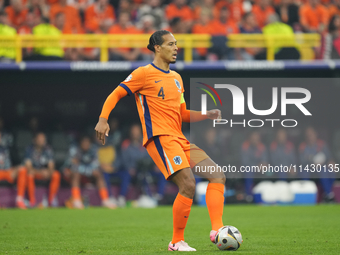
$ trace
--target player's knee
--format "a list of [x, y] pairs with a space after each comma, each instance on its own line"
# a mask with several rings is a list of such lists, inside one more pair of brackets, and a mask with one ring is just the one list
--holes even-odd
[[183, 186], [180, 190], [181, 195], [183, 195], [190, 198], [193, 198], [195, 193], [196, 186], [196, 182], [194, 178], [189, 178], [191, 179], [186, 180], [184, 185]]

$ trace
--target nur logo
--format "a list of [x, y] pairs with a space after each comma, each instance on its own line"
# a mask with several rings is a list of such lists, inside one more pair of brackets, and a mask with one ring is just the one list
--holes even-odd
[[[307, 103], [311, 98], [311, 94], [309, 90], [301, 87], [280, 87], [280, 97], [278, 92], [279, 88], [277, 87], [272, 87], [272, 106], [268, 109], [255, 109], [253, 102], [253, 87], [247, 87], [246, 99], [242, 90], [237, 86], [230, 84], [214, 84], [214, 87], [218, 89], [227, 89], [231, 94], [233, 99], [232, 104], [233, 115], [245, 115], [245, 102], [246, 100], [249, 112], [257, 116], [267, 116], [273, 114], [280, 105], [281, 111], [281, 116], [287, 116], [287, 105], [294, 105], [306, 116], [310, 116], [312, 115], [303, 104]], [[274, 122], [280, 122], [282, 127], [295, 127], [299, 123], [294, 119], [271, 119], [253, 119], [247, 120], [245, 119], [241, 122], [236, 122], [232, 119], [228, 120], [224, 119], [217, 119], [213, 121], [213, 127], [217, 124], [225, 124], [230, 123], [230, 128], [234, 125], [239, 125], [253, 127], [262, 127], [266, 121], [267, 122], [271, 123], [271, 127], [274, 127]], [[207, 115], [207, 95], [208, 94], [212, 99], [217, 107], [216, 100], [211, 92], [204, 88], [197, 87], [198, 89], [203, 90], [206, 94], [201, 94], [201, 115]], [[222, 107], [222, 102], [220, 96], [213, 87], [201, 82], [196, 82], [210, 89], [216, 95], [220, 102]], [[288, 96], [291, 94], [300, 94], [299, 98], [292, 98]], [[287, 122], [294, 123], [288, 126]], [[279, 98], [282, 101], [279, 103]]]
[[[207, 109], [207, 95], [205, 94], [201, 94], [201, 113], [202, 115], [206, 115]], [[222, 102], [220, 97], [216, 90], [211, 86], [207, 84], [200, 82], [196, 82], [198, 83], [205, 86], [211, 90], [217, 97], [222, 107]], [[215, 104], [216, 107], [217, 105], [216, 101], [215, 99], [211, 92], [204, 88], [198, 87], [197, 88], [202, 90], [208, 94], [213, 100]]]

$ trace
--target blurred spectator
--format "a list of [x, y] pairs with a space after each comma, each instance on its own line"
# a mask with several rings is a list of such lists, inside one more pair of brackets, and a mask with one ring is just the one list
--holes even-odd
[[300, 14], [300, 22], [306, 32], [315, 32], [322, 33], [327, 29], [328, 19], [328, 12], [326, 8], [318, 2], [320, 1], [318, 0], [309, 0], [309, 2], [304, 4], [301, 6], [299, 16]]
[[328, 10], [328, 16], [330, 20], [335, 14], [340, 15], [340, 0], [333, 0], [333, 4], [329, 5]]
[[[290, 41], [293, 43], [295, 39], [294, 38], [294, 33], [293, 28], [288, 25], [279, 21], [279, 17], [276, 13], [269, 15], [268, 19], [267, 23], [269, 23], [264, 27], [263, 28], [263, 34], [268, 36], [273, 35], [285, 35], [285, 41]], [[276, 48], [274, 49], [275, 53], [275, 59], [280, 60], [296, 60], [300, 59], [300, 54], [298, 50], [296, 48], [292, 47], [287, 47], [283, 48]], [[255, 57], [256, 59], [263, 60], [267, 59], [267, 50], [262, 51], [264, 52], [259, 52]]]
[[276, 12], [275, 11], [273, 7], [271, 5], [271, 0], [259, 0], [258, 3], [258, 4], [253, 5], [252, 11], [254, 14], [258, 24], [261, 29], [264, 25], [266, 25], [266, 21], [268, 20], [269, 15], [270, 15]]
[[120, 0], [119, 3], [119, 9], [118, 7], [119, 13], [124, 12], [125, 12], [129, 13], [130, 17], [130, 18], [132, 21], [136, 21], [137, 17], [137, 10], [134, 8], [135, 6], [132, 2], [131, 0]]
[[321, 49], [322, 59], [340, 59], [340, 38], [339, 34], [340, 30], [340, 16], [336, 14], [336, 15], [332, 16], [331, 20], [330, 20], [328, 28], [328, 32], [323, 39], [322, 46], [323, 46]]
[[226, 44], [227, 40], [226, 35], [232, 34], [239, 33], [239, 29], [237, 25], [234, 21], [230, 16], [229, 8], [223, 7], [220, 11], [219, 18], [212, 21], [210, 23], [212, 33], [210, 34], [213, 36], [212, 40], [213, 46], [210, 50], [214, 53], [221, 59], [236, 59], [234, 58], [240, 59], [239, 53], [239, 49], [232, 49], [227, 47]]
[[[275, 141], [272, 142], [270, 146], [270, 162], [272, 166], [276, 166], [281, 167], [279, 166], [288, 167], [292, 167], [297, 164], [296, 156], [293, 143], [289, 141], [288, 142], [286, 130], [285, 129], [281, 129], [277, 131], [277, 132]], [[282, 171], [278, 173], [278, 177], [281, 179], [286, 179], [288, 174]], [[292, 170], [294, 169], [290, 169], [288, 170]]]
[[[53, 25], [59, 30], [63, 33], [61, 34], [72, 34], [72, 32], [68, 26], [66, 26], [65, 21], [65, 14], [62, 12], [60, 12], [56, 14]], [[64, 59], [66, 60], [73, 61], [77, 61], [81, 60], [83, 49], [79, 48], [65, 48], [64, 51]]]
[[144, 4], [138, 8], [138, 11], [137, 16], [140, 21], [143, 16], [150, 15], [154, 17], [154, 23], [155, 27], [157, 30], [164, 29], [167, 25], [163, 8], [161, 6], [161, 0], [146, 0]]
[[[7, 13], [1, 10], [0, 11], [0, 35], [2, 35], [11, 36], [16, 35], [16, 30], [13, 28], [9, 26], [9, 22]], [[0, 62], [3, 61], [11, 61], [15, 59], [16, 55], [16, 49], [14, 48], [0, 48]]]
[[21, 209], [26, 209], [26, 207], [24, 203], [24, 198], [26, 187], [26, 180], [27, 176], [26, 169], [25, 167], [13, 167], [11, 163], [9, 148], [5, 146], [3, 142], [2, 141], [2, 133], [0, 130], [0, 181], [6, 180], [6, 181], [10, 183], [14, 183], [14, 180], [17, 179], [17, 189], [16, 206]]
[[176, 17], [180, 17], [182, 20], [187, 21], [191, 21], [194, 19], [192, 10], [191, 10], [189, 6], [187, 6], [187, 0], [175, 0], [167, 6], [165, 12], [166, 10], [166, 16], [168, 20], [170, 20]]
[[[72, 6], [76, 8], [78, 11], [81, 18], [82, 23], [84, 23], [84, 17], [86, 9], [96, 1], [97, 0], [67, 0], [67, 3]], [[51, 0], [53, 1], [57, 1], [59, 0]]]
[[152, 34], [156, 31], [155, 28], [154, 24], [155, 22], [154, 17], [150, 15], [147, 15], [143, 16], [140, 22], [140, 31], [144, 34]]
[[275, 8], [276, 12], [279, 16], [281, 21], [291, 26], [292, 27], [298, 23], [299, 23], [299, 6], [293, 3], [293, 0], [281, 0], [280, 4]]
[[48, 201], [51, 206], [57, 206], [56, 196], [59, 189], [60, 181], [60, 174], [55, 168], [52, 149], [47, 145], [46, 137], [44, 133], [40, 132], [35, 135], [33, 144], [27, 147], [24, 162], [27, 169], [27, 181], [28, 193], [31, 207], [34, 207], [36, 204], [35, 191], [35, 179], [40, 180], [50, 180]]
[[112, 26], [115, 19], [115, 12], [113, 6], [109, 5], [108, 0], [98, 0], [98, 1], [88, 7], [85, 12], [85, 28], [87, 32], [96, 33], [107, 33], [108, 29]]
[[185, 27], [183, 22], [180, 17], [176, 17], [169, 21], [169, 27], [165, 29], [167, 30], [174, 34], [186, 33], [186, 27]]
[[[249, 12], [245, 14], [244, 15], [242, 19], [242, 25], [240, 28], [240, 33], [249, 34], [261, 34], [262, 32], [260, 28], [258, 26], [257, 22], [253, 13]], [[246, 48], [242, 50], [241, 51], [241, 55], [243, 60], [253, 60], [255, 55], [264, 49], [258, 48]]]
[[[269, 161], [268, 158], [267, 150], [265, 146], [261, 141], [260, 135], [258, 131], [252, 131], [248, 139], [242, 144], [241, 155], [241, 165], [245, 167], [250, 166], [248, 167], [256, 166], [260, 167], [261, 166], [267, 165]], [[254, 173], [248, 172], [250, 173], [246, 173], [245, 184], [246, 195], [246, 199], [249, 203], [253, 200], [252, 195], [253, 179]]]
[[[81, 182], [81, 177], [91, 177], [95, 178], [100, 197], [102, 201], [103, 206], [113, 209], [116, 207], [115, 204], [110, 201], [108, 194], [107, 188], [102, 173], [99, 169], [99, 164], [97, 156], [97, 152], [96, 147], [92, 146], [91, 139], [87, 136], [83, 136], [80, 140], [79, 146], [75, 147], [73, 146], [70, 150], [69, 161], [71, 173], [71, 181], [72, 205], [68, 202], [66, 206], [78, 209], [83, 209], [84, 207], [83, 203], [81, 199], [81, 192], [80, 188]], [[68, 174], [66, 171], [66, 175]]]
[[214, 29], [211, 29], [212, 35], [214, 36], [218, 36], [222, 35], [225, 36], [231, 34], [239, 33], [239, 29], [237, 25], [234, 20], [230, 17], [230, 12], [228, 8], [223, 7], [220, 11], [219, 13], [219, 17], [220, 18], [212, 20], [210, 26]]
[[10, 2], [10, 6], [6, 7], [5, 10], [8, 15], [8, 17], [10, 25], [16, 29], [18, 29], [24, 22], [25, 21], [28, 10], [24, 5], [22, 2], [22, 0], [11, 0]]
[[194, 19], [194, 14], [190, 7], [185, 4], [187, 4], [187, 0], [174, 0], [172, 3], [167, 6], [165, 10], [166, 14], [166, 18], [171, 21], [173, 18], [180, 17], [183, 22], [184, 29], [185, 31], [189, 31], [192, 25], [192, 23]]
[[38, 25], [38, 23], [40, 19], [40, 17], [38, 17], [38, 21], [37, 21], [35, 13], [31, 10], [30, 9], [26, 16], [26, 18], [24, 22], [20, 28], [18, 30], [18, 34], [31, 34], [34, 26]]
[[38, 24], [41, 17], [41, 16], [48, 17], [49, 15], [49, 11], [50, 7], [45, 3], [45, 0], [29, 0], [27, 7], [29, 11], [33, 13], [35, 18], [35, 20], [34, 22], [36, 26]]
[[[154, 22], [154, 17], [150, 15], [145, 15], [141, 18], [140, 22], [141, 28], [140, 26], [140, 31], [144, 34], [149, 34], [149, 35], [153, 34], [156, 30], [155, 29]], [[145, 47], [141, 49], [142, 58], [144, 61], [148, 61], [152, 62], [154, 57], [154, 53]]]
[[[207, 15], [211, 18], [212, 18], [215, 11], [215, 7], [214, 0], [199, 0], [197, 5], [194, 9], [194, 17], [195, 21], [199, 21], [202, 15]], [[218, 18], [219, 13], [217, 11], [217, 15], [216, 18]]]
[[[206, 9], [202, 9], [200, 13], [200, 16], [197, 23], [193, 26], [192, 31], [193, 34], [212, 34], [213, 28], [210, 23], [211, 19], [211, 12], [206, 11]], [[207, 48], [198, 48], [196, 49], [195, 49], [199, 57], [199, 60], [203, 60], [207, 58], [206, 57], [208, 50]]]
[[[107, 140], [106, 144], [102, 145], [100, 141], [96, 139], [97, 144], [96, 145], [98, 148], [97, 152], [100, 169], [103, 171], [103, 175], [109, 195], [110, 196], [112, 201], [116, 204], [115, 198], [113, 198], [111, 192], [111, 188], [110, 190], [111, 184], [110, 179], [113, 173], [117, 173], [119, 171], [120, 167], [120, 161], [118, 156], [116, 155], [120, 154], [117, 151], [115, 146]], [[127, 183], [130, 183], [130, 177], [127, 172], [124, 172], [123, 175], [126, 174], [127, 176]], [[124, 176], [115, 175], [118, 177], [124, 182]]]
[[[126, 12], [121, 12], [118, 19], [118, 23], [114, 25], [109, 29], [109, 33], [112, 34], [140, 34], [140, 32], [132, 23], [130, 19], [130, 14]], [[140, 58], [140, 49], [136, 48], [113, 48], [111, 49], [110, 50], [110, 59], [113, 60], [121, 60], [134, 61]]]
[[[145, 165], [153, 165], [151, 159], [142, 144], [142, 134], [140, 125], [136, 124], [131, 126], [130, 133], [130, 138], [126, 140], [122, 143], [121, 158], [122, 156], [122, 165], [124, 170], [128, 172], [130, 176], [137, 176], [138, 173], [145, 177], [146, 173], [150, 173], [157, 178], [158, 188], [156, 197], [162, 198], [164, 194], [165, 184], [166, 186], [166, 181], [163, 175], [159, 170], [153, 169], [145, 169]], [[118, 204], [122, 207], [125, 203], [125, 196], [119, 196], [118, 200]]]
[[214, 8], [214, 17], [217, 18], [218, 18], [219, 12], [220, 9], [224, 8], [224, 7], [228, 9], [230, 13], [230, 18], [234, 20], [235, 23], [239, 24], [241, 21], [242, 17], [244, 14], [243, 1], [241, 0], [221, 0], [217, 2]]
[[59, 2], [51, 6], [50, 11], [50, 17], [49, 17], [53, 24], [55, 21], [56, 15], [61, 12], [65, 14], [65, 26], [64, 30], [71, 31], [72, 34], [80, 33], [84, 30], [82, 29], [80, 17], [78, 10], [74, 7], [69, 5], [67, 5], [67, 0], [59, 0]]
[[[131, 178], [130, 174], [126, 170], [122, 168], [120, 152], [117, 152], [116, 147], [108, 140], [104, 147], [98, 140], [98, 145], [99, 147], [98, 152], [98, 156], [100, 167], [103, 171], [103, 174], [109, 194], [111, 198], [109, 199], [115, 204], [117, 204], [122, 207], [125, 206], [126, 200], [125, 198], [128, 191], [129, 183], [130, 185]], [[110, 188], [111, 186], [111, 178], [118, 178], [120, 181], [120, 192], [118, 196], [118, 201], [113, 195]]]
[[[315, 166], [315, 169], [317, 169], [317, 165], [321, 165], [323, 170], [324, 170], [324, 167], [330, 167], [334, 162], [331, 155], [330, 151], [327, 145], [324, 140], [318, 139], [317, 133], [314, 128], [308, 127], [305, 132], [305, 142], [302, 142], [299, 147], [299, 156], [301, 165], [303, 170], [301, 175], [304, 179], [308, 179], [311, 171], [307, 171], [306, 169], [310, 170]], [[329, 174], [328, 169], [327, 171], [321, 171], [320, 176], [320, 181], [324, 192], [326, 201], [334, 201], [334, 193], [332, 192], [332, 188], [334, 180]]]
[[[64, 51], [62, 47], [43, 47], [39, 48], [35, 48], [34, 51], [34, 55], [27, 57], [26, 60], [61, 60], [64, 56]], [[48, 18], [42, 17], [41, 18], [41, 23], [33, 28], [33, 31], [32, 31], [34, 35], [45, 35], [56, 36], [62, 34], [62, 31], [61, 31], [53, 25], [51, 25]], [[55, 20], [59, 18], [61, 19], [62, 17], [62, 13], [58, 13], [60, 14], [56, 15]]]

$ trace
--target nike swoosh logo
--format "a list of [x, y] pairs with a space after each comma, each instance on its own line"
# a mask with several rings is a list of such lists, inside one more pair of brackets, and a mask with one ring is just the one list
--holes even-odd
[[157, 83], [163, 80], [159, 80], [154, 82]]

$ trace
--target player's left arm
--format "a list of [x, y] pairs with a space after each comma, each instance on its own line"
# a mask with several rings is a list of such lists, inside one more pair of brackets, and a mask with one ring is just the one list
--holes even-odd
[[184, 97], [184, 93], [182, 93], [181, 97], [181, 101], [180, 110], [183, 122], [198, 122], [207, 119], [221, 119], [221, 111], [218, 109], [214, 109], [209, 111], [208, 110], [206, 115], [202, 115], [200, 111], [188, 110], [186, 107], [186, 103]]

